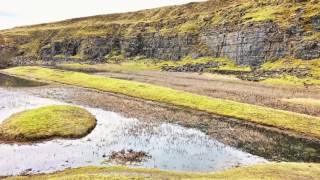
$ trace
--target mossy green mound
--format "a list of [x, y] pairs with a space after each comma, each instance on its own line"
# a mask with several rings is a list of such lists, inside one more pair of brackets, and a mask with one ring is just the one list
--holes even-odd
[[70, 180], [87, 179], [95, 179], [99, 180], [110, 179], [222, 179], [245, 180], [251, 180], [268, 179], [277, 180], [288, 179], [292, 180], [309, 179], [320, 179], [320, 164], [294, 163], [272, 163], [270, 164], [256, 165], [254, 166], [237, 168], [217, 173], [189, 173], [165, 171], [150, 169], [141, 169], [143, 168], [136, 169], [124, 167], [88, 167], [73, 169], [69, 169], [61, 172], [50, 174], [21, 177], [10, 177], [6, 179], [12, 180], [29, 179], [33, 180], [54, 179], [66, 179]]
[[26, 111], [19, 113], [13, 115], [3, 122], [0, 126], [0, 140], [7, 141], [15, 141], [24, 142], [42, 140], [53, 138], [75, 138], [82, 137], [88, 134], [95, 127], [96, 123], [95, 117], [91, 115], [88, 111], [78, 107], [61, 105], [56, 105], [54, 106], [48, 106]]

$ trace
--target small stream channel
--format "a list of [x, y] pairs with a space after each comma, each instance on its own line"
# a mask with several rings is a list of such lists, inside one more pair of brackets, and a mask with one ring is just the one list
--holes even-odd
[[[233, 167], [267, 162], [264, 158], [252, 155], [223, 144], [196, 129], [188, 128], [173, 124], [167, 123], [155, 123], [145, 122], [138, 119], [126, 118], [116, 113], [96, 108], [84, 107], [96, 117], [97, 121], [97, 126], [89, 135], [83, 138], [74, 140], [68, 140], [58, 139], [40, 143], [30, 144], [0, 144], [0, 176], [15, 175], [25, 173], [38, 173], [51, 172], [65, 169], [71, 167], [79, 167], [93, 165], [117, 165], [115, 164], [105, 163], [106, 157], [113, 151], [119, 151], [123, 149], [132, 149], [136, 151], [146, 151], [152, 158], [133, 166], [156, 168], [167, 170], [200, 171], [217, 171]], [[0, 123], [13, 114], [25, 110], [48, 105], [61, 104], [68, 104], [61, 101], [37, 97], [21, 91], [15, 91], [16, 87], [30, 87], [44, 85], [44, 84], [12, 77], [0, 74]]]

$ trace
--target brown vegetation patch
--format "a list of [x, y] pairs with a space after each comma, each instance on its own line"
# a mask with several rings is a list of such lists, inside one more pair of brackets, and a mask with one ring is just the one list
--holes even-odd
[[110, 162], [111, 163], [115, 162], [116, 164], [120, 164], [124, 165], [129, 164], [138, 164], [146, 160], [152, 157], [147, 153], [143, 151], [135, 151], [131, 149], [127, 150], [123, 149], [119, 151], [114, 151], [109, 155], [108, 160], [104, 161], [108, 163]]

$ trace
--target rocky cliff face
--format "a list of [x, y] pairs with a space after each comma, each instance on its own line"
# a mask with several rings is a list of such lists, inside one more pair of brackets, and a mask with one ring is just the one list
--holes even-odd
[[0, 45], [0, 68], [4, 68], [11, 65], [12, 63], [12, 61], [10, 59], [14, 57], [19, 56], [18, 51], [15, 47], [5, 46], [4, 45]]
[[171, 36], [164, 36], [157, 33], [141, 34], [134, 37], [99, 37], [84, 39], [70, 39], [59, 42], [53, 42], [41, 48], [40, 53], [42, 58], [51, 58], [58, 55], [62, 55], [66, 57], [74, 56], [80, 54], [83, 59], [93, 59], [100, 60], [105, 58], [114, 53], [122, 54], [126, 57], [144, 56], [148, 58], [178, 60], [185, 56], [199, 57], [202, 56], [225, 57], [232, 59], [241, 65], [246, 65], [257, 66], [268, 60], [278, 59], [286, 56], [290, 56], [304, 60], [320, 58], [320, 41], [313, 41], [303, 40], [303, 32], [296, 30], [292, 27], [289, 29], [282, 29], [275, 23], [270, 22], [259, 24], [253, 24], [235, 29], [218, 27], [213, 29], [208, 29], [198, 34], [182, 34]]
[[[89, 36], [72, 36], [80, 31], [75, 31], [72, 23], [78, 23], [83, 21], [78, 19], [62, 22], [63, 30], [37, 30], [43, 27], [38, 25], [28, 36], [12, 38], [20, 47], [24, 47], [28, 44], [38, 43], [36, 53], [32, 55], [43, 60], [53, 60], [62, 59], [66, 60], [79, 59], [97, 61], [105, 61], [112, 56], [119, 55], [129, 58], [139, 56], [150, 58], [170, 60], [178, 60], [185, 56], [199, 57], [203, 56], [222, 57], [228, 57], [240, 65], [246, 65], [257, 66], [268, 60], [277, 59], [288, 56], [306, 60], [320, 58], [320, 16], [317, 10], [320, 9], [320, 2], [316, 0], [306, 0], [290, 3], [258, 3], [248, 0], [249, 5], [243, 6], [240, 0], [230, 0], [226, 1], [210, 1], [203, 3], [197, 3], [180, 6], [126, 14], [114, 15], [103, 17], [95, 17], [96, 19], [108, 21], [113, 18], [121, 20], [129, 20], [150, 13], [154, 16], [159, 16], [159, 12], [163, 11], [161, 15], [165, 17], [168, 13], [175, 17], [167, 20], [160, 16], [156, 21], [146, 23], [144, 19], [137, 23], [129, 23], [122, 25], [109, 22], [98, 27], [94, 26], [87, 28], [87, 33], [94, 34]], [[22, 32], [30, 32], [30, 27], [22, 28]], [[161, 33], [165, 29], [176, 29], [168, 33]], [[25, 55], [30, 53], [30, 49], [23, 49]], [[63, 37], [56, 38], [61, 32], [65, 33]], [[217, 19], [223, 19], [218, 23], [211, 23]], [[203, 11], [203, 13], [196, 13], [194, 9]], [[288, 20], [288, 24], [282, 25], [284, 20]], [[69, 22], [71, 29], [65, 27]], [[256, 17], [260, 21], [251, 21]], [[222, 9], [216, 9], [217, 4]], [[128, 31], [135, 31], [128, 35]], [[225, 6], [230, 10], [226, 11]], [[285, 11], [290, 8], [290, 12]]]
[[285, 56], [291, 54], [289, 49], [287, 45], [292, 42], [287, 38], [287, 34], [280, 29], [276, 24], [272, 23], [263, 23], [265, 24], [254, 25], [250, 25], [243, 27], [238, 30], [233, 30], [223, 29], [218, 31], [214, 30], [206, 35], [208, 36], [202, 36], [208, 46], [213, 56], [220, 57], [228, 57], [234, 60], [239, 64], [244, 65], [258, 65], [262, 64], [265, 60], [277, 59]]
[[199, 44], [201, 38], [197, 35], [191, 35], [191, 34], [171, 36], [162, 36], [156, 33], [147, 34], [139, 35], [135, 37], [122, 37], [116, 36], [100, 37], [96, 37], [84, 39], [72, 40], [67, 40], [60, 42], [53, 42], [44, 47], [40, 51], [41, 57], [49, 58], [58, 55], [69, 56], [73, 56], [79, 54], [84, 59], [102, 59], [112, 54], [122, 54], [126, 57], [144, 56], [150, 58], [164, 59], [177, 60], [187, 55], [197, 52], [196, 48]]

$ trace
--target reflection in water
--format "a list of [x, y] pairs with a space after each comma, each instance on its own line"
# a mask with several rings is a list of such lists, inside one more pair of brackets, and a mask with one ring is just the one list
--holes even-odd
[[7, 87], [31, 87], [47, 85], [44, 83], [38, 82], [24, 79], [11, 76], [10, 76], [3, 74], [0, 73], [0, 86]]
[[[97, 127], [87, 136], [83, 138], [75, 140], [64, 140], [60, 139], [31, 145], [18, 145], [0, 144], [0, 175], [9, 175], [18, 174], [28, 169], [32, 173], [49, 172], [64, 169], [70, 167], [76, 167], [92, 165], [103, 165], [104, 158], [114, 151], [118, 151], [124, 149], [132, 149], [136, 151], [145, 151], [152, 157], [145, 162], [143, 162], [138, 166], [174, 170], [201, 171], [214, 171], [237, 166], [267, 162], [264, 159], [238, 150], [223, 144], [195, 129], [190, 129], [167, 123], [152, 123], [123, 117], [118, 114], [99, 109], [86, 107], [97, 119]], [[32, 96], [22, 93], [8, 91], [0, 88], [0, 122], [7, 118], [12, 114], [23, 110], [51, 104], [64, 104], [57, 101]]]

